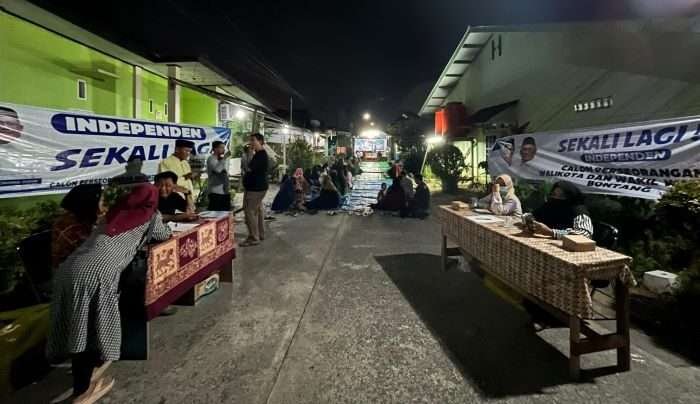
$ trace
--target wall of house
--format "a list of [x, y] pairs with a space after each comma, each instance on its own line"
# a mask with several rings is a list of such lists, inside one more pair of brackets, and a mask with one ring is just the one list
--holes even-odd
[[185, 87], [181, 87], [181, 123], [208, 126], [218, 126], [218, 110], [219, 100], [201, 92]]
[[[0, 101], [67, 110], [80, 110], [103, 114], [127, 117], [132, 115], [132, 66], [64, 38], [58, 35], [0, 11]], [[87, 87], [87, 99], [82, 100], [77, 97], [78, 79], [85, 80]], [[117, 78], [110, 77], [99, 73], [98, 69], [114, 74]]]
[[[139, 105], [140, 112], [139, 119], [162, 121], [167, 121], [167, 114], [165, 108], [168, 101], [168, 80], [163, 77], [144, 70], [139, 70], [141, 86], [141, 95]], [[152, 110], [151, 108], [152, 101]]]
[[[492, 59], [490, 42], [450, 94], [446, 101], [463, 101], [470, 109], [474, 110], [518, 99], [517, 114], [518, 124], [530, 121], [529, 131], [562, 130], [694, 115], [700, 114], [700, 89], [692, 73], [696, 54], [700, 53], [700, 40], [682, 24], [674, 26], [673, 32], [662, 31], [662, 22], [616, 22], [591, 24], [571, 24], [546, 27], [542, 32], [510, 32], [494, 33], [492, 40], [501, 39], [502, 54]], [[612, 96], [615, 104], [612, 108], [576, 113], [573, 109], [574, 103]]]

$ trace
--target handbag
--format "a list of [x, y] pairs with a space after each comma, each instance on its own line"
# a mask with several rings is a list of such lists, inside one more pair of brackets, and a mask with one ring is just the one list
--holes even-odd
[[121, 318], [121, 349], [120, 360], [148, 360], [148, 350], [149, 332], [145, 306], [145, 299], [146, 277], [148, 269], [148, 250], [145, 246], [152, 236], [155, 217], [150, 223], [140, 243], [136, 254], [128, 266], [122, 271], [119, 284], [119, 307]]

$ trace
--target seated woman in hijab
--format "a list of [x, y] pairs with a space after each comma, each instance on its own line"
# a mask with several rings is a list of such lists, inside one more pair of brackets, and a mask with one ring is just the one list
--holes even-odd
[[522, 216], [522, 208], [520, 200], [515, 194], [513, 183], [510, 175], [499, 175], [493, 182], [490, 194], [479, 200], [479, 206], [488, 209], [494, 214], [504, 216]]
[[321, 191], [319, 196], [306, 204], [306, 209], [319, 210], [332, 210], [340, 207], [341, 197], [338, 191], [329, 176], [322, 176], [322, 182]]
[[164, 224], [158, 208], [159, 190], [151, 184], [139, 184], [132, 188], [131, 192], [120, 199], [91, 234], [60, 266], [55, 275], [51, 306], [51, 320], [46, 350], [51, 363], [60, 363], [68, 358], [72, 359], [73, 388], [71, 402], [96, 402], [114, 386], [114, 378], [104, 376], [104, 372], [109, 363], [120, 358], [121, 344], [121, 318], [119, 308], [119, 284], [121, 273], [132, 261], [139, 250], [150, 240], [164, 241], [171, 236], [171, 230]]
[[407, 200], [399, 178], [398, 177], [393, 179], [392, 185], [388, 189], [385, 197], [381, 201], [376, 204], [371, 205], [372, 208], [378, 210], [395, 211], [399, 211], [407, 207]]
[[280, 188], [272, 203], [271, 210], [274, 212], [284, 212], [289, 210], [294, 202], [295, 195], [294, 186], [295, 180], [290, 176], [285, 174], [281, 183]]
[[105, 213], [106, 209], [102, 202], [102, 187], [98, 184], [83, 184], [72, 188], [62, 200], [61, 205], [64, 211], [55, 221], [52, 228], [51, 242], [52, 266], [55, 269], [79, 246], [89, 237], [99, 217]]
[[549, 195], [547, 202], [539, 208], [533, 212], [535, 218], [534, 229], [534, 233], [545, 235], [557, 239], [561, 239], [566, 235], [570, 234], [575, 235], [582, 235], [589, 238], [593, 237], [593, 225], [587, 209], [584, 204], [584, 198], [582, 193], [574, 184], [564, 181], [555, 183]]
[[297, 168], [295, 171], [293, 176], [294, 180], [294, 208], [301, 211], [305, 209], [304, 205], [305, 201], [305, 196], [310, 191], [310, 187], [304, 176], [303, 168]]

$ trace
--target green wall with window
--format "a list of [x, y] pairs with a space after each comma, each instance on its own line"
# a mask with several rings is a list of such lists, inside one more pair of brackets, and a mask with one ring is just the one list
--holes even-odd
[[[165, 105], [168, 101], [168, 79], [141, 69], [139, 73], [141, 84], [140, 113], [139, 118], [149, 120], [167, 121], [167, 113], [165, 110]], [[151, 100], [153, 103], [153, 109], [151, 112], [150, 105]]]
[[181, 123], [196, 125], [211, 126], [218, 126], [218, 109], [219, 101], [205, 94], [182, 86], [180, 95], [181, 107], [181, 112], [180, 119]]
[[[0, 101], [59, 109], [83, 110], [101, 114], [129, 117], [132, 111], [132, 66], [64, 38], [58, 35], [0, 11]], [[78, 99], [77, 83], [79, 79], [87, 81], [87, 100]], [[114, 74], [116, 78], [99, 73], [98, 69]]]

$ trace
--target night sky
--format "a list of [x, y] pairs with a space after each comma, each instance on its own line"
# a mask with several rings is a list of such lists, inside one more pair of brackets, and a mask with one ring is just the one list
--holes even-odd
[[602, 0], [598, 1], [540, 0], [500, 0], [478, 1], [437, 0], [281, 1], [124, 1], [114, 2], [38, 0], [34, 2], [110, 40], [149, 57], [166, 59], [179, 56], [203, 55], [266, 97], [277, 108], [284, 108], [293, 87], [295, 104], [308, 110], [313, 118], [322, 120], [327, 126], [346, 127], [364, 111], [370, 111], [380, 125], [389, 123], [404, 111], [416, 112], [469, 25], [517, 24], [564, 21], [612, 19], [687, 10], [685, 6], [697, 0]]

